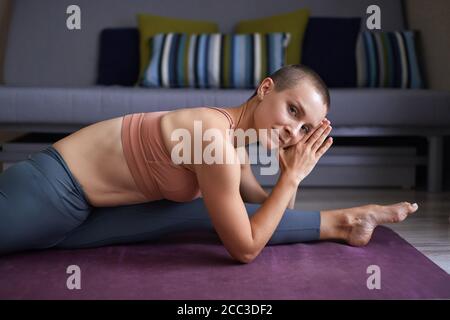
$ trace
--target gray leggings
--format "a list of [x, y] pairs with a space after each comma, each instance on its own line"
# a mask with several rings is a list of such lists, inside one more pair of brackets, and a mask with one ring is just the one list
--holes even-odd
[[[16, 163], [0, 174], [0, 254], [36, 249], [57, 248], [84, 248], [156, 240], [167, 234], [192, 229], [200, 229], [214, 231], [202, 199], [181, 203], [165, 200], [155, 201], [141, 204], [112, 207], [94, 207], [89, 204], [80, 185], [70, 171], [62, 156], [52, 146], [44, 150], [28, 156], [26, 160]], [[320, 233], [320, 211], [299, 211], [287, 209], [282, 219], [270, 240], [269, 245], [301, 242], [318, 240]], [[253, 215], [260, 205], [245, 203], [249, 216]]]

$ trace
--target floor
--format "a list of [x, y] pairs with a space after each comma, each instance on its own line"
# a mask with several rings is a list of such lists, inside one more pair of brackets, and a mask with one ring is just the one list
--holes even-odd
[[372, 203], [375, 204], [391, 204], [404, 201], [407, 201], [412, 203], [417, 202], [419, 206], [419, 210], [401, 223], [385, 224], [396, 232], [443, 269], [450, 274], [450, 192], [436, 193], [430, 193], [423, 191], [406, 190], [396, 189], [365, 189], [329, 188], [325, 189], [319, 188], [298, 189], [295, 208], [297, 209], [310, 210], [326, 210], [359, 206]]

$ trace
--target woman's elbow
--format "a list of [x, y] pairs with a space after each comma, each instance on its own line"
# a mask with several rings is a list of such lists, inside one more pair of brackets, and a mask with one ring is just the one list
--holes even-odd
[[244, 256], [234, 257], [234, 259], [243, 264], [247, 264], [251, 263], [254, 259], [256, 257], [246, 255]]
[[232, 254], [231, 256], [236, 260], [241, 263], [246, 264], [250, 263], [256, 258], [258, 254], [257, 253], [241, 252], [240, 253]]

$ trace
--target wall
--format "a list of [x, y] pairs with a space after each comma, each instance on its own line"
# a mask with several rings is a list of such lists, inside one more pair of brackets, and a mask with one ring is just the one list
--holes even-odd
[[[421, 36], [420, 50], [424, 61], [425, 75], [428, 87], [432, 89], [450, 91], [450, 39], [449, 35], [450, 29], [450, 0], [404, 0], [404, 7], [407, 25], [409, 29], [418, 30]], [[446, 136], [444, 144], [444, 190], [450, 190], [450, 137]]]
[[[0, 0], [0, 85], [4, 84], [3, 79], [3, 66], [5, 50], [7, 39], [8, 26], [10, 21], [12, 5], [12, 0]], [[12, 139], [21, 135], [23, 135], [19, 133], [11, 132], [6, 133], [4, 132], [0, 132], [0, 143], [3, 141], [7, 141]], [[2, 168], [2, 163], [0, 161], [0, 172]]]
[[4, 83], [3, 82], [3, 65], [5, 49], [7, 38], [7, 32], [10, 19], [11, 11], [11, 0], [0, 0], [0, 84]]
[[433, 89], [450, 91], [450, 38], [449, 34], [450, 30], [450, 0], [404, 0], [404, 6], [406, 17], [406, 22], [409, 29], [420, 31], [421, 44], [419, 48], [423, 58], [425, 70], [425, 75], [429, 88]]

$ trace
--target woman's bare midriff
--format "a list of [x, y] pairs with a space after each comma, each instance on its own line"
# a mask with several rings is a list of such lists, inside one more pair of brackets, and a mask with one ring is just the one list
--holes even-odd
[[[139, 190], [135, 183], [125, 159], [122, 146], [121, 131], [123, 117], [117, 117], [90, 125], [79, 130], [53, 144], [54, 148], [61, 154], [72, 173], [82, 187], [88, 201], [91, 205], [96, 207], [115, 206], [148, 202], [146, 198]], [[194, 119], [204, 115], [204, 110], [183, 109], [167, 113], [161, 118], [161, 133], [164, 144], [169, 151], [177, 143], [170, 141], [170, 133], [176, 128], [189, 127], [188, 123], [192, 123]], [[214, 114], [218, 119], [218, 125], [227, 125], [226, 120]], [[184, 168], [193, 171], [193, 165], [185, 164]]]
[[59, 152], [64, 159], [72, 173], [82, 187], [88, 201], [92, 205], [97, 207], [110, 206], [139, 203], [146, 201], [144, 195], [140, 192], [135, 184], [123, 154], [121, 135], [122, 117], [118, 117], [96, 123], [81, 129], [53, 144], [54, 148]]

